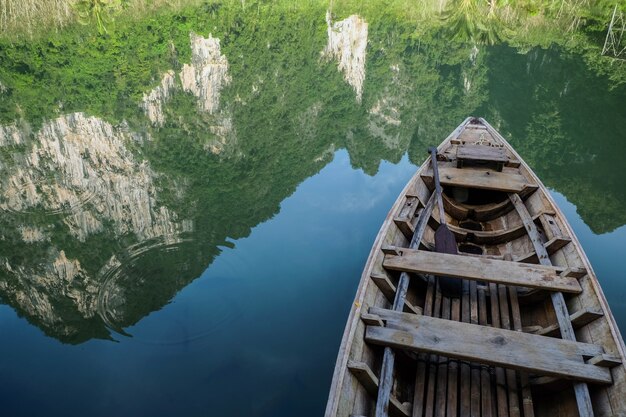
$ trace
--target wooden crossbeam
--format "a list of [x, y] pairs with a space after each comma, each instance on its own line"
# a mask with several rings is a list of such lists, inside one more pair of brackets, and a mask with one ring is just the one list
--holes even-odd
[[[353, 361], [349, 361], [347, 366], [351, 373], [356, 377], [359, 382], [371, 396], [376, 396], [378, 391], [379, 381], [375, 374], [367, 364], [363, 362]], [[401, 404], [394, 395], [390, 395], [389, 404], [389, 411], [392, 416], [401, 417], [411, 417], [410, 404]]]
[[[587, 309], [582, 309], [570, 315], [570, 320], [573, 328], [577, 329], [603, 316], [603, 312], [595, 310], [586, 308]], [[534, 332], [534, 333], [542, 335], [548, 335], [552, 336], [560, 334], [560, 328], [558, 323], [540, 329]]]
[[[440, 181], [442, 185], [491, 190], [498, 191], [519, 193], [527, 189], [537, 189], [536, 185], [530, 183], [520, 174], [508, 172], [498, 172], [490, 170], [469, 168], [460, 169], [448, 166], [440, 166], [439, 171]], [[433, 187], [433, 174], [431, 170], [425, 172], [421, 175], [426, 184], [431, 188]]]
[[[375, 283], [390, 303], [393, 303], [395, 297], [396, 291], [396, 287], [391, 281], [387, 275], [383, 273], [372, 273], [370, 277]], [[421, 309], [415, 306], [407, 300], [404, 300], [403, 310], [407, 312], [411, 312], [415, 314], [421, 314]]]
[[402, 248], [398, 248], [396, 254], [389, 252], [384, 259], [383, 266], [388, 269], [417, 273], [429, 274], [511, 285], [574, 293], [579, 293], [583, 291], [575, 278], [561, 275], [563, 269], [549, 266], [519, 263], [500, 260], [431, 252]]
[[500, 329], [431, 317], [388, 311], [383, 318], [387, 320], [387, 328], [367, 326], [365, 340], [370, 343], [422, 352], [429, 352], [452, 358], [472, 361], [545, 375], [558, 376], [564, 378], [599, 383], [611, 383], [610, 372], [605, 368], [578, 361], [579, 355], [596, 356], [602, 353], [602, 347], [594, 345], [540, 336], [509, 330]]

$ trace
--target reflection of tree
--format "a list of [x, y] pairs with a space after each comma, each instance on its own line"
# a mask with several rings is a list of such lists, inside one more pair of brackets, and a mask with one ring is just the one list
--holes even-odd
[[487, 44], [493, 44], [497, 42], [502, 38], [504, 26], [498, 15], [495, 11], [496, 4], [496, 0], [489, 1], [489, 3], [483, 0], [453, 0], [448, 3], [445, 11], [442, 16], [445, 23], [446, 31], [455, 39], [462, 41], [468, 41]]
[[621, 159], [625, 153], [626, 135], [621, 127], [626, 121], [623, 111], [623, 89], [611, 89], [607, 80], [591, 74], [581, 61], [556, 49], [543, 50], [536, 49], [525, 55], [519, 55], [513, 48], [497, 47], [488, 55], [488, 66], [499, 70], [490, 72], [489, 82], [490, 102], [485, 112], [496, 125], [500, 124], [503, 134], [510, 135], [513, 145], [531, 166], [546, 185], [559, 191], [575, 204], [584, 221], [597, 233], [606, 233], [626, 223], [626, 191], [619, 176], [615, 175], [614, 168], [622, 165]]
[[[626, 122], [619, 112], [623, 91], [608, 92], [605, 82], [593, 76], [584, 66], [561, 51], [534, 49], [524, 56], [507, 47], [481, 45], [495, 40], [499, 25], [490, 4], [464, 0], [452, 4], [445, 14], [459, 37], [453, 42], [438, 28], [416, 35], [415, 24], [390, 15], [366, 17], [371, 24], [362, 104], [332, 63], [320, 62], [319, 55], [325, 44], [324, 8], [314, 5], [294, 13], [279, 9], [252, 8], [249, 14], [228, 7], [195, 10], [173, 16], [158, 16], [142, 27], [98, 41], [102, 49], [88, 50], [73, 37], [57, 38], [49, 44], [0, 50], [0, 56], [23, 57], [0, 69], [1, 76], [13, 81], [9, 104], [0, 104], [2, 118], [13, 117], [12, 109], [22, 100], [27, 119], [54, 115], [62, 98], [72, 110], [87, 110], [117, 121], [128, 120], [128, 130], [149, 133], [151, 140], [129, 144], [158, 174], [159, 202], [194, 224], [194, 232], [174, 251], [157, 249], [135, 258], [127, 249], [141, 243], [132, 235], [116, 236], [108, 228], [80, 243], [68, 232], [62, 218], [1, 216], [4, 240], [0, 240], [0, 256], [15, 265], [39, 268], [42, 261], [56, 258], [60, 249], [70, 258], [79, 260], [86, 273], [95, 278], [114, 254], [125, 268], [109, 275], [117, 313], [108, 318], [113, 328], [126, 328], [162, 306], [208, 267], [228, 240], [246, 237], [254, 226], [276, 214], [281, 201], [294, 192], [300, 182], [319, 171], [330, 160], [333, 150], [347, 147], [353, 166], [374, 175], [382, 159], [396, 162], [408, 151], [412, 163], [421, 164], [428, 146], [437, 144], [468, 115], [485, 116], [503, 131], [547, 185], [567, 195], [594, 231], [608, 231], [626, 222], [623, 214], [626, 201], [623, 186], [611, 170], [619, 166], [625, 140], [618, 128]], [[224, 23], [212, 33], [222, 40], [223, 53], [228, 57], [232, 82], [221, 98], [233, 121], [233, 139], [218, 156], [207, 151], [206, 145], [217, 138], [210, 131], [214, 119], [198, 113], [193, 97], [178, 92], [166, 106], [166, 124], [160, 129], [151, 129], [136, 106], [151, 72], [169, 69], [188, 61], [188, 30], [213, 26], [215, 20]], [[59, 318], [50, 324], [21, 309], [17, 289], [27, 294], [30, 286], [14, 279], [12, 287], [0, 289], [2, 300], [52, 336], [73, 344], [110, 335], [99, 317], [86, 318], [57, 289], [47, 289]], [[32, 244], [23, 243], [17, 229], [27, 220], [49, 231], [51, 241]], [[37, 94], [39, 83], [26, 92], [27, 76], [50, 83], [50, 94]], [[7, 168], [20, 163], [7, 148], [0, 148], [0, 162]], [[64, 91], [55, 80], [73, 80], [71, 92]], [[145, 55], [110, 52], [109, 41], [120, 51], [146, 51]], [[89, 63], [81, 59], [87, 52], [95, 56]], [[113, 54], [116, 68], [107, 63]], [[599, 101], [599, 106], [580, 106]]]

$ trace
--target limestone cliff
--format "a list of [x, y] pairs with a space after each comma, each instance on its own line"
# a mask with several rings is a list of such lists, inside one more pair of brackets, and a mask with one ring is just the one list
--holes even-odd
[[344, 78], [348, 84], [352, 86], [355, 91], [357, 101], [361, 103], [365, 73], [366, 51], [368, 39], [368, 23], [357, 15], [353, 15], [343, 20], [333, 23], [331, 17], [330, 11], [327, 11], [326, 17], [328, 38], [328, 44], [322, 52], [323, 56], [336, 59], [338, 62], [338, 69], [343, 72]]
[[229, 84], [231, 79], [228, 73], [228, 61], [226, 57], [221, 54], [220, 45], [220, 40], [211, 36], [204, 38], [192, 32], [190, 35], [192, 54], [192, 60], [191, 64], [184, 64], [180, 74], [183, 89], [191, 93], [198, 98], [198, 104], [201, 110], [213, 114], [219, 109], [220, 101], [220, 94], [223, 87]]
[[174, 71], [169, 70], [164, 74], [159, 85], [147, 93], [144, 93], [143, 98], [141, 103], [141, 107], [152, 124], [156, 126], [163, 126], [165, 119], [163, 111], [163, 106], [168, 99], [170, 98], [175, 85], [175, 80]]

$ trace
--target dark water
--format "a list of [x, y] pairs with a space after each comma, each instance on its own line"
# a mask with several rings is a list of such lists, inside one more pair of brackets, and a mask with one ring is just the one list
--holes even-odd
[[[293, 30], [259, 35], [258, 46], [273, 41], [274, 48], [257, 48], [254, 57], [237, 52], [248, 32], [224, 34], [221, 51], [229, 60], [231, 81], [221, 93], [221, 113], [208, 116], [197, 111], [193, 96], [178, 91], [165, 107], [166, 123], [160, 128], [151, 125], [136, 107], [142, 96], [120, 100], [111, 114], [98, 99], [82, 100], [81, 84], [86, 78], [96, 91], [99, 82], [77, 67], [76, 88], [54, 97], [69, 107], [52, 109], [53, 100], [23, 89], [18, 82], [26, 67], [1, 62], [0, 81], [11, 89], [7, 100], [26, 103], [22, 114], [3, 106], [4, 138], [13, 123], [25, 140], [0, 145], [2, 180], [0, 264], [0, 400], [2, 415], [127, 416], [319, 416], [323, 412], [339, 343], [364, 262], [386, 212], [425, 155], [426, 146], [438, 143], [468, 115], [483, 116], [502, 132], [548, 186], [576, 232], [593, 265], [622, 332], [626, 331], [626, 283], [621, 261], [626, 255], [626, 194], [622, 170], [626, 153], [626, 90], [588, 67], [581, 56], [558, 48], [519, 50], [503, 46], [451, 45], [436, 37], [416, 48], [408, 38], [389, 39], [405, 30], [392, 24], [371, 24], [362, 103], [331, 61], [319, 60], [326, 34], [321, 15], [321, 25], [302, 24]], [[234, 128], [222, 137], [210, 126], [222, 126], [229, 117]], [[50, 68], [34, 75], [37, 80], [61, 75]], [[109, 145], [103, 151], [89, 137]], [[116, 80], [134, 81], [119, 73]], [[85, 111], [85, 118], [67, 115]], [[86, 161], [74, 172], [75, 161]], [[187, 32], [177, 37], [188, 43]]]

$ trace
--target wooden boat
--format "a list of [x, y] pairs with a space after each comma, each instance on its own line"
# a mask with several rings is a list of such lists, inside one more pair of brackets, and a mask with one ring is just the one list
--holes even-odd
[[[458, 254], [434, 253], [434, 232], [440, 224], [433, 183], [432, 162], [426, 161], [408, 183], [384, 221], [365, 266], [340, 347], [325, 416], [375, 416], [410, 417], [435, 416], [626, 416], [626, 388], [625, 347], [617, 326], [591, 266], [570, 226], [542, 183], [504, 138], [483, 119], [467, 118], [438, 148], [439, 171], [443, 190], [445, 216], [458, 244]], [[462, 279], [460, 296], [443, 296], [438, 283], [441, 277]]]

